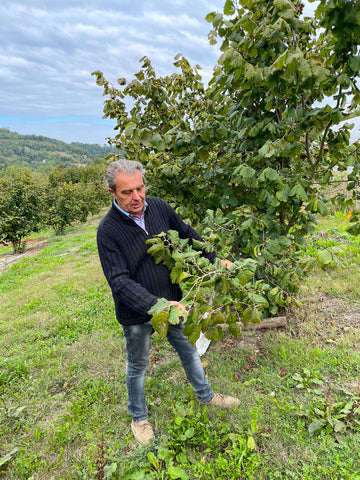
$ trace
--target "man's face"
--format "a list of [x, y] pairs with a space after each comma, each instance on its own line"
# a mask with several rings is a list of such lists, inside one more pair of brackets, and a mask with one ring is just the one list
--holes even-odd
[[108, 190], [122, 209], [131, 214], [139, 217], [145, 204], [145, 187], [142, 175], [138, 169], [135, 173], [121, 172], [116, 175], [116, 187], [114, 190], [110, 188]]

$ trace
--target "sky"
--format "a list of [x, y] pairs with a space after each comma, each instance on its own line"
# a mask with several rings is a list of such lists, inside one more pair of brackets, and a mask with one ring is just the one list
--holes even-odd
[[[102, 87], [97, 86], [95, 77], [90, 74], [97, 70], [102, 71], [106, 79], [116, 84], [117, 79], [123, 77], [131, 81], [141, 66], [140, 59], [144, 56], [149, 57], [158, 76], [169, 75], [177, 70], [173, 65], [175, 55], [182, 53], [192, 65], [200, 64], [204, 83], [208, 81], [220, 55], [219, 45], [210, 46], [207, 36], [212, 27], [204, 18], [210, 12], [223, 10], [224, 0], [0, 0], [0, 126], [19, 133], [41, 135], [67, 142], [96, 143], [105, 146], [107, 137], [113, 137], [115, 121], [102, 118], [104, 100]], [[304, 15], [311, 16], [314, 9], [314, 4], [305, 3]]]
[[218, 46], [210, 46], [207, 36], [212, 27], [204, 18], [210, 11], [221, 11], [226, 0], [0, 0], [0, 127], [23, 134], [43, 135], [70, 143], [74, 142], [106, 144], [106, 137], [114, 137], [114, 120], [102, 119], [104, 99], [102, 87], [97, 86], [95, 77], [90, 74], [96, 70], [102, 71], [106, 79], [114, 83], [121, 77], [131, 80], [141, 67], [140, 58], [148, 55], [158, 76], [168, 75], [176, 70], [173, 64], [175, 56], [180, 52], [193, 64], [200, 64], [204, 82], [208, 81], [219, 56]]

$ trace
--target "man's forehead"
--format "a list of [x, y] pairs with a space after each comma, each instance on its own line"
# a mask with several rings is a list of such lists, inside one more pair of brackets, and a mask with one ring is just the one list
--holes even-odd
[[140, 171], [138, 170], [137, 170], [133, 173], [125, 172], [121, 172], [117, 174], [116, 179], [116, 186], [122, 190], [132, 189], [137, 188], [143, 185], [144, 181]]

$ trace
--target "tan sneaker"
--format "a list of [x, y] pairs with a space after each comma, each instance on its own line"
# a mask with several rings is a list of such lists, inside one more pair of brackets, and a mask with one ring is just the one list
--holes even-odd
[[229, 408], [240, 405], [240, 400], [237, 398], [233, 397], [223, 394], [216, 393], [214, 397], [208, 404], [213, 405], [224, 408]]
[[132, 421], [131, 426], [132, 431], [134, 435], [136, 441], [142, 445], [146, 446], [150, 444], [150, 440], [154, 438], [154, 434], [152, 425], [146, 420], [145, 421], [137, 422]]

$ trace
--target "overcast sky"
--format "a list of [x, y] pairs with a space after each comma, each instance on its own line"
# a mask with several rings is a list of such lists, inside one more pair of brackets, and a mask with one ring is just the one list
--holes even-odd
[[[175, 72], [174, 57], [180, 52], [192, 63], [201, 65], [204, 83], [208, 81], [219, 56], [218, 45], [210, 46], [207, 37], [212, 25], [205, 21], [205, 16], [212, 11], [223, 11], [224, 0], [0, 0], [0, 126], [24, 134], [42, 135], [68, 142], [77, 142], [106, 144], [106, 137], [114, 137], [114, 121], [102, 119], [104, 98], [102, 88], [96, 85], [95, 77], [90, 74], [96, 70], [102, 70], [106, 79], [114, 82], [121, 77], [131, 80], [140, 67], [139, 58], [148, 55], [159, 77]], [[305, 1], [304, 15], [311, 16], [315, 6]]]
[[173, 62], [176, 54], [181, 53], [193, 64], [200, 63], [204, 80], [208, 80], [219, 55], [218, 47], [209, 45], [207, 35], [212, 26], [204, 20], [208, 12], [222, 10], [225, 0], [11, 0], [0, 0], [0, 126], [19, 133], [42, 135], [68, 142], [74, 141], [105, 144], [107, 136], [113, 136], [113, 122], [102, 119], [104, 98], [102, 88], [97, 86], [92, 71], [101, 70], [106, 78], [114, 82], [121, 76], [131, 80], [140, 67], [139, 59], [145, 55], [149, 57], [158, 75], [171, 74], [175, 69]]

